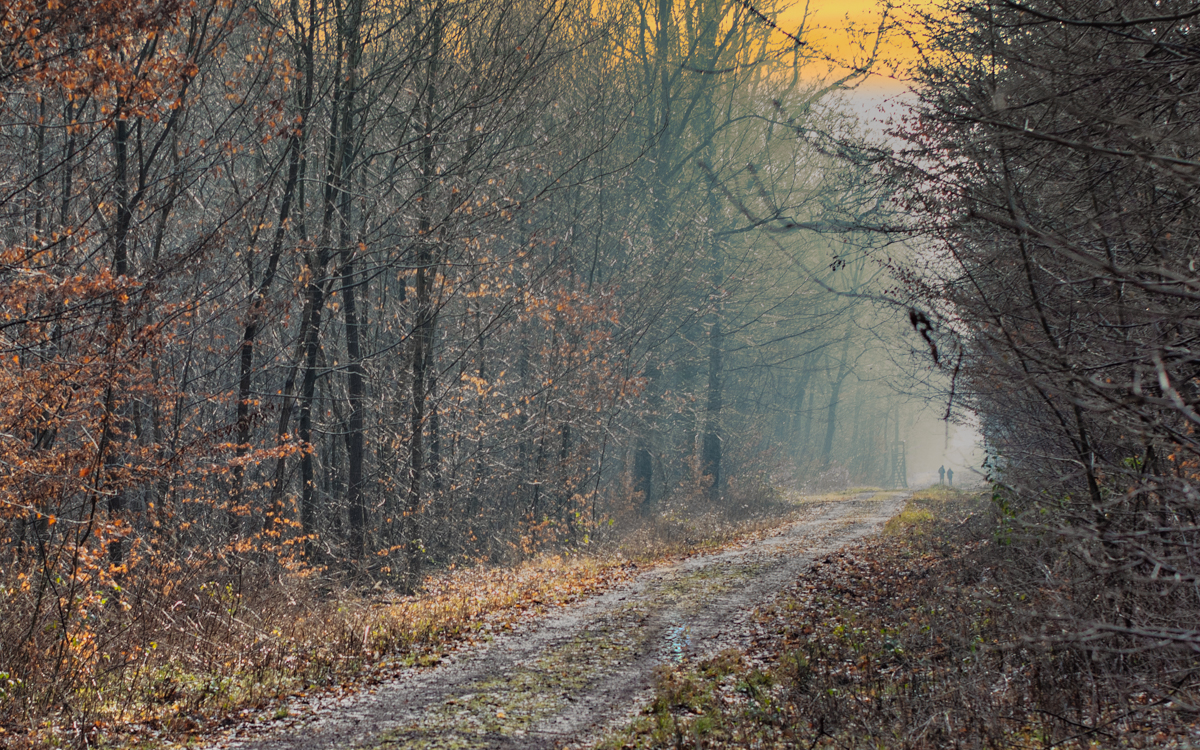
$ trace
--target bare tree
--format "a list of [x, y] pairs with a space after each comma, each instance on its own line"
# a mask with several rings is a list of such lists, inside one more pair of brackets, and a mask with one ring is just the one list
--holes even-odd
[[[1197, 295], [1194, 252], [1196, 225], [1195, 81], [1200, 73], [1192, 34], [1198, 11], [1192, 3], [1108, 3], [1082, 1], [970, 4], [960, 13], [928, 20], [937, 42], [924, 51], [922, 104], [908, 127], [908, 199], [928, 240], [922, 279], [910, 279], [923, 312], [912, 319], [923, 328], [947, 373], [955, 374], [955, 397], [982, 418], [1003, 511], [1031, 524], [1022, 550], [1036, 550], [1037, 571], [1017, 566], [1039, 580], [1043, 642], [1065, 642], [1089, 650], [1195, 652], [1199, 549], [1196, 534], [1195, 437], [1198, 362], [1194, 354]], [[1168, 684], [1154, 676], [1150, 661], [1132, 670], [1183, 705], [1196, 706], [1194, 673]], [[941, 334], [931, 338], [923, 315], [933, 315]]]

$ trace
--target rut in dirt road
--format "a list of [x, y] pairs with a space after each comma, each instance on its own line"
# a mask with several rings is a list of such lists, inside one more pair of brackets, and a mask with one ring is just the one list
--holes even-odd
[[749, 619], [753, 609], [807, 569], [813, 561], [878, 528], [902, 507], [905, 495], [898, 492], [864, 493], [842, 501], [812, 503], [804, 517], [773, 536], [737, 549], [653, 569], [626, 585], [562, 612], [520, 628], [433, 670], [409, 670], [358, 695], [294, 706], [304, 718], [286, 733], [264, 735], [253, 726], [237, 730], [218, 748], [325, 750], [348, 748], [548, 748], [585, 745], [606, 729], [632, 716], [649, 697], [654, 669], [662, 663], [709, 656], [727, 648], [746, 646], [751, 633]]

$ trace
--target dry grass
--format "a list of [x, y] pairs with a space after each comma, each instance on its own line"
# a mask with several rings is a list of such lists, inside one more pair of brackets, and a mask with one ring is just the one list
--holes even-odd
[[[228, 719], [279, 718], [285, 713], [283, 699], [315, 690], [352, 689], [403, 667], [434, 665], [450, 651], [512, 627], [521, 618], [535, 616], [630, 579], [642, 567], [757, 537], [797, 517], [816, 500], [785, 500], [778, 494], [762, 491], [735, 496], [737, 503], [723, 508], [680, 500], [660, 516], [613, 525], [604, 537], [565, 553], [539, 555], [507, 567], [476, 565], [440, 571], [427, 579], [418, 596], [400, 596], [381, 584], [365, 589], [320, 576], [272, 578], [248, 569], [238, 576], [179, 585], [170, 602], [162, 601], [110, 643], [115, 652], [136, 641], [143, 644], [138, 660], [101, 674], [60, 708], [24, 711], [23, 718], [0, 725], [0, 745], [7, 747], [112, 746], [179, 741], [215, 728]], [[14, 706], [21, 695], [0, 695]]]
[[31, 727], [7, 725], [0, 733], [0, 746], [126, 746], [137, 741], [179, 739], [214, 727], [231, 715], [246, 719], [270, 717], [283, 710], [281, 699], [314, 690], [337, 689], [405, 666], [434, 664], [451, 650], [512, 627], [516, 621], [566, 604], [630, 578], [637, 566], [615, 556], [545, 555], [510, 568], [474, 567], [443, 572], [428, 579], [421, 595], [404, 597], [378, 590], [331, 589], [317, 580], [297, 580], [260, 587], [211, 584], [203, 586], [190, 601], [171, 612], [172, 627], [160, 629], [144, 661], [125, 670], [113, 670], [79, 695], [79, 700]]

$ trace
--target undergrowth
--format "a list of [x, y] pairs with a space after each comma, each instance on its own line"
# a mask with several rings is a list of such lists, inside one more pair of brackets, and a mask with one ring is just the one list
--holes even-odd
[[[267, 577], [249, 571], [215, 580], [181, 581], [171, 601], [139, 603], [139, 611], [151, 613], [113, 634], [102, 646], [112, 651], [111, 668], [96, 675], [57, 706], [34, 705], [0, 666], [0, 700], [9, 718], [0, 722], [0, 747], [116, 747], [187, 740], [235, 720], [272, 720], [287, 716], [286, 699], [315, 691], [353, 689], [383, 678], [402, 667], [434, 665], [455, 649], [511, 628], [519, 619], [554, 609], [631, 578], [641, 566], [760, 536], [803, 511], [805, 504], [757, 487], [729, 493], [734, 501], [721, 506], [680, 502], [678, 507], [614, 527], [605, 537], [559, 553], [532, 556], [508, 566], [471, 565], [443, 570], [427, 578], [419, 594], [406, 596], [390, 591], [384, 580], [372, 585], [323, 575]], [[120, 661], [135, 642], [140, 646], [137, 662]], [[95, 614], [100, 631], [105, 609]]]
[[731, 481], [731, 485], [719, 502], [711, 501], [703, 489], [676, 493], [648, 514], [625, 514], [609, 535], [599, 540], [601, 548], [630, 560], [648, 563], [720, 548], [731, 543], [751, 539], [778, 527], [812, 504], [849, 496], [852, 492], [787, 497], [779, 490], [764, 483], [755, 482], [744, 485]]
[[1003, 585], [1005, 558], [1013, 551], [999, 536], [988, 498], [939, 487], [917, 493], [880, 535], [818, 561], [813, 570], [756, 613], [757, 636], [747, 652], [727, 651], [705, 660], [664, 667], [658, 675], [655, 699], [634, 724], [604, 740], [605, 748], [965, 748], [1194, 747], [1198, 737], [1194, 719], [1141, 692], [1131, 692], [1119, 669], [1129, 661], [1029, 640], [1028, 620], [1037, 603]]

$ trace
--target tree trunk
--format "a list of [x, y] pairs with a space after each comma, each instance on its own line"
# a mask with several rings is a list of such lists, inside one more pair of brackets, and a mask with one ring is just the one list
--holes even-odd
[[[718, 239], [710, 232], [708, 238], [710, 245], [710, 260], [712, 264], [711, 299], [713, 321], [709, 332], [708, 379], [707, 403], [702, 453], [702, 473], [710, 482], [708, 489], [710, 499], [715, 501], [720, 497], [722, 486], [722, 455], [721, 414], [723, 406], [723, 328], [724, 296], [723, 255]], [[710, 215], [719, 216], [719, 208], [712, 184], [707, 187]], [[710, 140], [712, 130], [711, 103], [708, 104], [709, 115], [705, 127], [706, 135]]]
[[351, 229], [353, 203], [350, 190], [346, 188], [350, 181], [350, 171], [355, 158], [354, 133], [355, 106], [362, 49], [361, 34], [362, 0], [353, 0], [347, 6], [344, 30], [348, 45], [345, 102], [343, 110], [340, 183], [339, 238], [343, 265], [341, 282], [343, 318], [348, 360], [347, 390], [350, 409], [346, 439], [347, 463], [346, 502], [347, 508], [349, 555], [360, 562], [364, 558], [367, 518], [363, 487], [365, 448], [365, 372], [362, 361], [360, 325], [355, 274], [356, 247], [353, 241]]
[[830, 399], [827, 411], [827, 428], [822, 453], [822, 467], [828, 467], [832, 459], [832, 451], [836, 428], [836, 419], [842, 385], [849, 372], [848, 354], [852, 328], [848, 323], [839, 362], [837, 375], [831, 384], [831, 390]]
[[710, 331], [708, 390], [705, 429], [702, 448], [702, 474], [710, 480], [709, 493], [712, 499], [719, 497], [722, 480], [722, 437], [720, 433], [720, 421], [723, 397], [722, 382], [722, 340], [721, 319], [719, 311]]
[[312, 440], [312, 414], [316, 388], [317, 369], [320, 346], [320, 332], [322, 312], [325, 300], [324, 269], [328, 261], [327, 251], [320, 249], [315, 258], [310, 255], [308, 266], [309, 279], [305, 305], [308, 315], [302, 326], [303, 332], [304, 366], [299, 402], [298, 428], [297, 437], [301, 447], [301, 492], [300, 515], [302, 533], [310, 538], [305, 548], [310, 554], [313, 550], [312, 539], [317, 532], [316, 521], [314, 446]]
[[350, 409], [346, 439], [347, 459], [347, 486], [346, 499], [348, 512], [350, 556], [360, 561], [364, 558], [367, 517], [363, 488], [365, 445], [365, 372], [362, 362], [360, 339], [360, 330], [354, 286], [353, 250], [343, 269], [342, 284], [344, 321], [349, 368], [347, 385]]
[[406, 558], [408, 571], [406, 588], [410, 591], [415, 589], [420, 580], [423, 544], [421, 538], [419, 517], [423, 500], [423, 489], [422, 485], [425, 462], [423, 438], [429, 364], [428, 352], [432, 331], [431, 298], [429, 270], [433, 256], [425, 242], [418, 253], [415, 283], [416, 312], [411, 365], [410, 457], [408, 497], [405, 512], [405, 530]]
[[415, 269], [415, 305], [411, 367], [411, 387], [409, 487], [404, 517], [407, 572], [406, 589], [412, 592], [420, 582], [423, 553], [420, 518], [423, 496], [423, 475], [426, 470], [423, 436], [426, 419], [426, 403], [434, 337], [435, 315], [432, 290], [436, 270], [435, 266], [430, 203], [435, 176], [434, 143], [434, 107], [436, 100], [436, 80], [441, 43], [441, 11], [434, 10], [438, 14], [432, 21], [430, 50], [432, 55], [427, 67], [428, 76], [423, 94], [421, 127], [423, 143], [419, 159], [422, 213], [420, 217]]
[[[121, 111], [122, 104], [118, 102], [117, 118], [114, 124], [113, 154], [114, 158], [114, 189], [117, 211], [112, 234], [112, 275], [119, 280], [128, 274], [128, 234], [132, 220], [132, 209], [130, 205], [128, 163], [128, 123]], [[105, 392], [103, 428], [97, 459], [106, 469], [98, 484], [103, 485], [109, 468], [119, 463], [118, 450], [113, 444], [121, 441], [126, 432], [120, 415], [115, 392], [117, 385], [111, 378]], [[110, 356], [118, 359], [126, 324], [123, 303], [114, 297], [111, 308]], [[107, 507], [110, 514], [119, 516], [126, 506], [125, 488], [106, 488], [108, 496]], [[119, 564], [123, 559], [123, 540], [118, 537], [111, 541], [108, 550], [111, 561]], [[113, 369], [118, 365], [114, 359]]]
[[653, 456], [644, 438], [640, 438], [635, 453], [633, 471], [633, 490], [641, 494], [642, 513], [649, 513], [653, 500]]
[[836, 429], [836, 416], [839, 403], [841, 387], [844, 379], [839, 377], [832, 384], [829, 404], [827, 408], [827, 426], [822, 453], [822, 467], [828, 467], [832, 459], [832, 450]]

